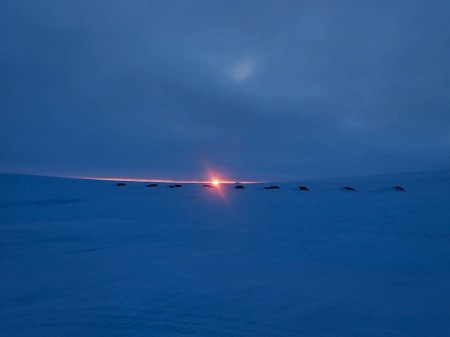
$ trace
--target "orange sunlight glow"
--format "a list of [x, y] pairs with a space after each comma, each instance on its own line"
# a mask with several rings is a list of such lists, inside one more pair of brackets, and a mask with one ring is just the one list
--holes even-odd
[[[205, 169], [206, 171], [206, 176], [208, 180], [171, 179], [149, 178], [141, 178], [119, 177], [99, 177], [73, 176], [69, 178], [74, 178], [92, 180], [114, 181], [135, 182], [145, 182], [168, 183], [176, 183], [199, 184], [211, 184], [215, 187], [219, 187], [223, 184], [235, 184], [237, 180], [232, 180], [225, 178], [223, 173], [213, 169], [206, 165]], [[246, 181], [238, 180], [244, 184], [249, 184], [261, 182], [262, 181]]]
[[[205, 181], [207, 180], [181, 180], [183, 179], [178, 180], [154, 178], [155, 179], [149, 178], [138, 178], [116, 177], [97, 177], [75, 176], [62, 176], [66, 178], [79, 179], [89, 180], [106, 181], [113, 181], [136, 182], [144, 182], [167, 183], [177, 183], [196, 184], [200, 184], [211, 183], [211, 180]], [[212, 180], [212, 182], [215, 185], [214, 181], [217, 181], [218, 185], [223, 184], [234, 184], [237, 182], [234, 180], [227, 180], [223, 179], [217, 180]], [[259, 183], [263, 181], [244, 181], [240, 180], [239, 182], [243, 184], [250, 184]]]

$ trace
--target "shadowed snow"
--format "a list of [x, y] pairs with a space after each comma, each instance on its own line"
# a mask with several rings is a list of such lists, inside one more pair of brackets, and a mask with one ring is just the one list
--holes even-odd
[[[0, 328], [3, 336], [105, 336], [343, 336], [450, 336], [450, 170], [418, 174], [278, 183], [280, 190], [265, 191], [266, 184], [248, 184], [244, 190], [235, 190], [233, 184], [207, 189], [200, 184], [185, 184], [182, 189], [166, 189], [164, 184], [152, 189], [146, 188], [146, 183], [127, 182], [126, 186], [117, 188], [113, 182], [12, 175], [0, 175], [0, 269]], [[343, 191], [342, 186], [353, 186], [357, 193]], [[311, 191], [301, 193], [297, 186], [307, 186]], [[394, 191], [393, 186], [404, 186], [405, 192]]]

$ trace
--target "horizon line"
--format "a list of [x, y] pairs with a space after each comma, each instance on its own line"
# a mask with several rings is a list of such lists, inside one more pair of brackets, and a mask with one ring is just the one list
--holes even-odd
[[[170, 183], [203, 184], [209, 184], [213, 182], [213, 180], [186, 180], [180, 179], [182, 180], [170, 179], [160, 179], [138, 178], [133, 178], [115, 177], [109, 178], [111, 177], [96, 177], [74, 176], [68, 176], [66, 177], [60, 177], [63, 178], [80, 179], [84, 180], [107, 181], [113, 181], [136, 182], [145, 182], [166, 183]], [[216, 179], [221, 184], [237, 184], [235, 183], [249, 184], [264, 183], [264, 181], [242, 181], [228, 180], [224, 180]]]

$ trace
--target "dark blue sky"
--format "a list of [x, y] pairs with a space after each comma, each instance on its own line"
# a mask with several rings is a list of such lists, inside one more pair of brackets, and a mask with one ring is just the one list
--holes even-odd
[[2, 0], [0, 4], [0, 98], [1, 124], [0, 171], [56, 175], [144, 177], [183, 179], [203, 179], [208, 166], [232, 179], [287, 179], [317, 176], [343, 176], [450, 168], [450, 1], [146, 1], [44, 0], [36, 1]]

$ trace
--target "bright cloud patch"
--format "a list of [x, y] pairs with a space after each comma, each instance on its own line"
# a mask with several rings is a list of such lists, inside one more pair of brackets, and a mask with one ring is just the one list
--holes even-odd
[[253, 73], [255, 68], [255, 64], [252, 60], [248, 59], [244, 59], [234, 64], [226, 70], [226, 74], [232, 79], [236, 82], [242, 82], [248, 79]]

